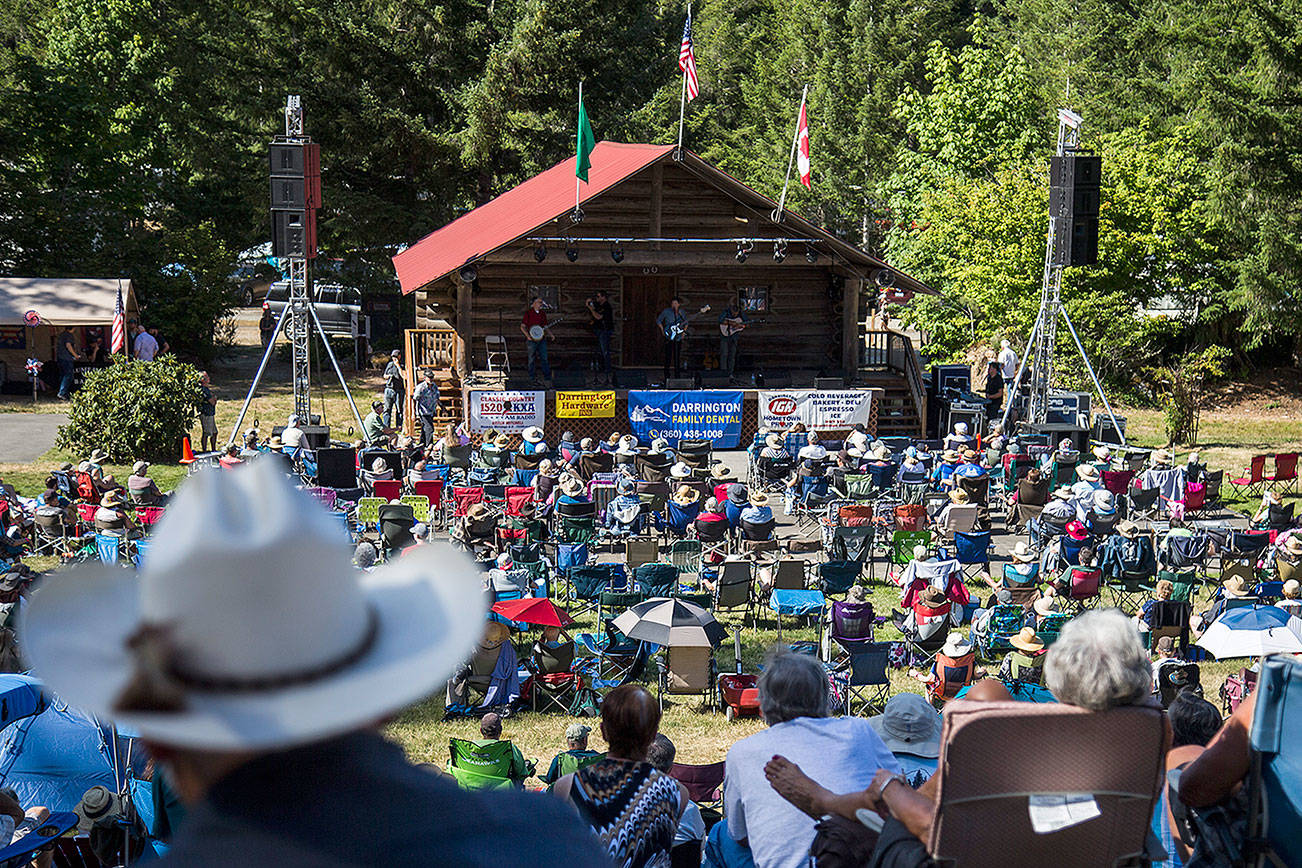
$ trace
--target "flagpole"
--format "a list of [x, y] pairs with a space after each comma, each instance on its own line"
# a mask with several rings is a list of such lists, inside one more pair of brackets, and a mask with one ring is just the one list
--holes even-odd
[[[678, 133], [677, 148], [677, 155], [680, 160], [683, 144], [687, 83], [687, 69], [682, 69], [681, 74], [682, 80], [681, 84], [680, 107], [680, 121]], [[687, 16], [689, 23], [691, 19], [691, 6], [689, 2], [687, 9]]]
[[[775, 218], [780, 221], [784, 212], [785, 199], [787, 194], [791, 170], [794, 163], [799, 137], [800, 125], [800, 112], [798, 109], [796, 128], [793, 138], [786, 175]], [[802, 93], [800, 108], [804, 109], [808, 88], [807, 83]]]
[[[581, 180], [577, 174], [579, 156], [577, 156], [581, 143], [576, 144], [576, 186], [575, 213], [579, 212], [580, 198], [580, 186]], [[578, 110], [581, 115], [583, 106], [583, 81], [580, 80], [578, 92]], [[581, 128], [576, 135], [581, 138], [582, 133]]]

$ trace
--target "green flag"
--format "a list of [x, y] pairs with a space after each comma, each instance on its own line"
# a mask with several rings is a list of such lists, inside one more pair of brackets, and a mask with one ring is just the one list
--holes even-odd
[[577, 134], [576, 165], [576, 176], [585, 182], [588, 182], [588, 172], [591, 166], [589, 157], [595, 146], [595, 138], [581, 95], [579, 103]]

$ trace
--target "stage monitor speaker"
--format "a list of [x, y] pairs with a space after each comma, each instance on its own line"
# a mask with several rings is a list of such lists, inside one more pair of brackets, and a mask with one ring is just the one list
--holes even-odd
[[692, 390], [696, 388], [696, 380], [692, 377], [679, 377], [677, 378], [667, 378], [665, 385], [665, 389], [676, 390]]
[[300, 427], [304, 434], [304, 443], [310, 448], [316, 450], [324, 449], [330, 446], [330, 430], [329, 426], [316, 425], [304, 425]]
[[1122, 445], [1126, 426], [1126, 417], [1116, 417], [1116, 426], [1112, 424], [1112, 419], [1105, 414], [1099, 414], [1095, 416], [1091, 434], [1091, 439], [1099, 442], [1118, 446]]
[[845, 388], [845, 381], [844, 377], [819, 377], [814, 379], [814, 388], [817, 390], [839, 390]]
[[352, 448], [322, 448], [317, 450], [317, 462], [318, 470], [317, 477], [318, 485], [333, 488], [353, 488], [357, 486], [356, 462], [356, 451]]
[[612, 384], [615, 388], [624, 389], [645, 389], [648, 383], [647, 372], [642, 370], [616, 369], [612, 375]]

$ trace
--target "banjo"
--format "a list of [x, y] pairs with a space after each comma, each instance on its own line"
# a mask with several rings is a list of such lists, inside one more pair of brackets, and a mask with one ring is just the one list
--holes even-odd
[[535, 325], [530, 327], [528, 331], [529, 339], [535, 342], [539, 342], [550, 336], [549, 330], [558, 324], [563, 321], [564, 317], [559, 317], [546, 325]]
[[697, 313], [685, 316], [681, 321], [675, 322], [666, 327], [662, 328], [663, 335], [670, 341], [678, 341], [685, 335], [692, 320], [710, 311], [711, 306], [706, 303]]

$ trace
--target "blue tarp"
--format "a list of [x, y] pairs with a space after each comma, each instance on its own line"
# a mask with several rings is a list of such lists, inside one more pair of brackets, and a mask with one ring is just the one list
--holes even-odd
[[41, 683], [35, 677], [17, 674], [0, 674], [0, 729], [20, 719], [41, 713], [47, 707], [41, 691]]

